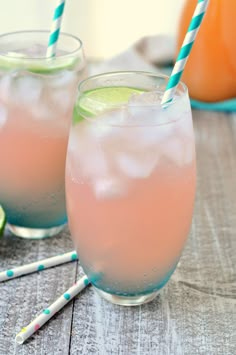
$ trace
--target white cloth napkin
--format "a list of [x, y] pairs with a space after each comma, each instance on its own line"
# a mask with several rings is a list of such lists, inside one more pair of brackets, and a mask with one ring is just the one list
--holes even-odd
[[126, 50], [125, 51], [110, 59], [99, 64], [95, 64], [91, 65], [90, 70], [90, 75], [111, 71], [136, 70], [157, 72], [160, 71], [160, 67], [164, 65], [173, 61], [175, 49], [175, 42], [174, 38], [163, 35], [156, 35], [158, 36], [145, 37], [139, 40]]
[[[170, 68], [166, 67], [172, 62], [174, 62], [175, 52], [175, 39], [165, 35], [155, 35], [157, 36], [143, 37], [126, 50], [116, 56], [101, 63], [91, 65], [89, 69], [89, 74], [91, 75], [114, 71], [125, 71], [129, 70], [146, 71], [160, 73], [170, 74]], [[214, 103], [202, 102], [192, 99], [191, 102], [192, 107], [197, 109], [221, 111], [236, 112], [236, 98]]]

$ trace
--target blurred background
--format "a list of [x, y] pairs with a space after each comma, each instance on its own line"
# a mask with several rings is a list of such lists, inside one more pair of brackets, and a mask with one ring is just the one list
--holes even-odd
[[[62, 30], [74, 34], [81, 38], [84, 43], [87, 58], [92, 59], [104, 59], [112, 56], [124, 50], [134, 42], [144, 36], [158, 34], [167, 34], [175, 36], [181, 10], [184, 3], [184, 0], [111, 0], [67, 0], [63, 21]], [[58, 0], [1, 0], [0, 25], [0, 33], [23, 29], [49, 29], [54, 8]]]

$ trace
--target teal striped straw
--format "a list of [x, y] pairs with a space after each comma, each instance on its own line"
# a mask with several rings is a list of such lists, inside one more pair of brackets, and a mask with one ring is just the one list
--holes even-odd
[[65, 5], [65, 0], [58, 0], [58, 3], [54, 11], [53, 21], [52, 24], [49, 38], [47, 51], [46, 56], [50, 58], [50, 57], [54, 57], [56, 54], [56, 49], [60, 32], [62, 19]]
[[198, 0], [198, 2], [189, 26], [179, 53], [175, 64], [171, 74], [163, 96], [161, 104], [164, 105], [172, 101], [177, 87], [182, 75], [185, 66], [187, 61], [193, 45], [201, 24], [207, 8], [209, 0]]

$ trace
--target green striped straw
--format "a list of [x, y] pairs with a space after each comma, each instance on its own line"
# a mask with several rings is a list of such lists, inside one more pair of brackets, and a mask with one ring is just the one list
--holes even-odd
[[65, 0], [58, 0], [58, 3], [54, 11], [53, 21], [52, 24], [49, 38], [47, 51], [46, 56], [49, 58], [54, 57], [56, 54], [56, 49], [60, 32], [62, 19], [65, 5]]
[[164, 105], [172, 101], [177, 87], [182, 75], [185, 66], [187, 61], [193, 45], [201, 24], [207, 8], [209, 0], [199, 0], [196, 7], [188, 29], [186, 34], [175, 64], [171, 74], [163, 96], [161, 104]]

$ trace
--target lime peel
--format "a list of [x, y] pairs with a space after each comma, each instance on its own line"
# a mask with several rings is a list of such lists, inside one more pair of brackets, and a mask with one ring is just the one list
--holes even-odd
[[116, 86], [118, 87], [103, 87], [87, 91], [81, 94], [75, 106], [73, 116], [73, 123], [76, 124], [81, 121], [86, 117], [93, 117], [100, 113], [104, 112], [108, 110], [127, 103], [133, 94], [139, 94], [143, 92], [143, 90], [138, 89], [131, 87]]
[[6, 216], [4, 211], [2, 207], [0, 205], [0, 236], [2, 236], [4, 231], [4, 229], [6, 222]]
[[51, 59], [41, 58], [43, 59], [30, 59], [26, 57], [20, 57], [20, 55], [17, 57], [4, 57], [0, 55], [0, 70], [5, 71], [16, 70], [25, 70], [37, 74], [53, 74], [59, 71], [64, 70], [74, 70], [80, 63], [80, 59], [69, 58], [67, 59], [58, 57]]

